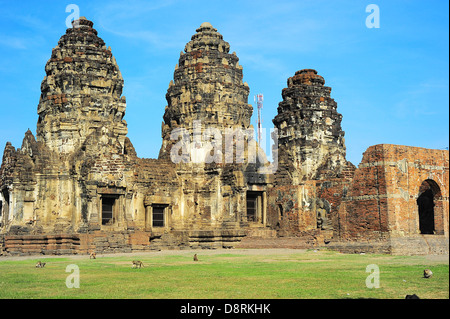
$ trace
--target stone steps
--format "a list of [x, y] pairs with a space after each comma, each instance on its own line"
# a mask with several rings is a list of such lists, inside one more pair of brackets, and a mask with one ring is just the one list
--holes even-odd
[[55, 255], [76, 254], [80, 245], [80, 239], [77, 235], [69, 234], [56, 234], [54, 235], [8, 235], [4, 237], [4, 243], [2, 249], [5, 255], [16, 255], [20, 256], [27, 255], [35, 255], [39, 254], [48, 255], [54, 254]]
[[281, 237], [267, 238], [249, 237], [245, 237], [239, 243], [235, 245], [235, 248], [241, 248], [239, 249], [249, 248], [258, 249], [273, 248], [279, 248], [302, 249], [309, 249], [316, 248], [316, 242], [312, 242], [308, 239], [303, 238], [299, 237]]
[[262, 227], [258, 227], [252, 228], [251, 227], [246, 230], [246, 235], [247, 237], [260, 238], [276, 238], [277, 236], [277, 231], [275, 230]]
[[174, 231], [169, 234], [162, 234], [151, 239], [150, 245], [150, 249], [211, 249], [232, 248], [236, 246], [245, 235], [245, 231], [241, 230], [227, 229], [205, 229], [203, 230], [182, 230]]

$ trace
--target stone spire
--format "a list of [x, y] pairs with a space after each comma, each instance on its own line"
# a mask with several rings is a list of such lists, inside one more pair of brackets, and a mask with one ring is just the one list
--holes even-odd
[[344, 132], [341, 127], [342, 115], [337, 112], [337, 103], [330, 97], [331, 87], [324, 86], [325, 82], [323, 77], [317, 74], [317, 70], [305, 69], [296, 72], [293, 77], [288, 78], [288, 87], [282, 90], [283, 101], [279, 103], [278, 112], [273, 121], [278, 131], [278, 153], [279, 167], [285, 166], [286, 171], [290, 171], [291, 183], [298, 183], [303, 180], [339, 177], [347, 162], [345, 158], [346, 152], [344, 137]]
[[218, 128], [222, 130], [226, 128], [249, 128], [252, 111], [252, 107], [248, 102], [249, 86], [242, 81], [243, 77], [242, 66], [238, 64], [239, 59], [234, 52], [229, 54], [230, 46], [210, 23], [204, 22], [196, 31], [181, 54], [174, 72], [174, 81], [170, 82], [166, 97], [167, 102], [162, 129], [163, 143], [160, 154], [160, 158], [170, 153], [170, 134], [175, 128], [182, 127], [192, 132], [194, 122], [201, 124], [202, 128]]
[[72, 153], [79, 148], [88, 135], [102, 127], [117, 137], [122, 147], [127, 132], [126, 123], [123, 119], [126, 106], [125, 97], [121, 97], [123, 85], [123, 79], [110, 48], [106, 48], [104, 41], [97, 36], [97, 32], [93, 27], [93, 22], [82, 17], [72, 23], [73, 27], [66, 30], [66, 34], [61, 37], [45, 67], [46, 75], [41, 85], [41, 94], [38, 109], [37, 140], [42, 141], [51, 149], [62, 154]]

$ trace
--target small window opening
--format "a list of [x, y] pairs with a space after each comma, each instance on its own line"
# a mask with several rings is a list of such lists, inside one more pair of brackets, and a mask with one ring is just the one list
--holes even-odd
[[158, 205], [154, 205], [152, 208], [152, 226], [155, 227], [164, 227], [165, 225], [165, 212], [166, 206]]

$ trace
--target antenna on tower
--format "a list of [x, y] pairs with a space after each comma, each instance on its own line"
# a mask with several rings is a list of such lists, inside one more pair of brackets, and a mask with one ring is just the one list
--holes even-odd
[[263, 107], [263, 94], [258, 94], [254, 96], [254, 101], [256, 102], [258, 114], [257, 123], [257, 134], [258, 144], [261, 144], [262, 132], [262, 123], [261, 110]]

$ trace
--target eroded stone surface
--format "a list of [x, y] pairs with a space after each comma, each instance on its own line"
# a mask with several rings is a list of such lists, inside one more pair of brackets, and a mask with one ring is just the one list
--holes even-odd
[[168, 158], [172, 144], [170, 134], [177, 128], [184, 128], [193, 136], [194, 122], [201, 126], [202, 130], [216, 128], [224, 136], [226, 128], [239, 129], [250, 129], [250, 121], [253, 108], [248, 102], [249, 87], [243, 80], [243, 68], [239, 64], [239, 59], [235, 53], [229, 54], [230, 46], [210, 23], [205, 22], [201, 25], [186, 46], [180, 57], [174, 72], [174, 79], [170, 84], [166, 95], [167, 103], [163, 119], [162, 131], [163, 143], [159, 157]]
[[341, 127], [342, 115], [337, 112], [337, 103], [330, 97], [331, 87], [324, 86], [325, 82], [323, 77], [317, 74], [317, 70], [305, 69], [296, 72], [294, 76], [287, 80], [288, 87], [282, 90], [283, 101], [279, 103], [277, 115], [273, 121], [278, 131], [278, 155], [279, 165], [289, 172], [286, 177], [294, 184], [298, 184], [302, 181], [336, 177], [340, 177], [343, 169], [348, 165], [345, 158], [346, 150], [344, 136], [344, 132]]
[[115, 59], [110, 48], [106, 47], [104, 41], [97, 36], [97, 31], [92, 28], [93, 22], [80, 17], [79, 27], [69, 28], [59, 41], [45, 67], [46, 75], [41, 85], [41, 95], [38, 110], [37, 140], [45, 143], [51, 150], [67, 154], [77, 150], [89, 134], [103, 126], [115, 133], [120, 144], [123, 145], [127, 130], [126, 123], [123, 119], [126, 106], [125, 97], [121, 96], [124, 82]]

